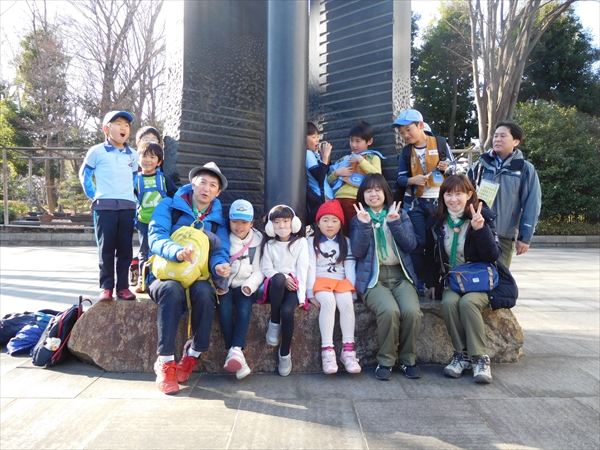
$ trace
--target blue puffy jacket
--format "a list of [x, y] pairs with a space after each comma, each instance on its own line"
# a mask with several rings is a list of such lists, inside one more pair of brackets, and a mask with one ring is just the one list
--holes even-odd
[[[355, 289], [363, 295], [368, 289], [376, 284], [379, 274], [379, 263], [376, 251], [375, 237], [372, 224], [359, 221], [357, 217], [353, 217], [351, 223], [350, 238], [352, 251], [357, 260], [356, 267], [356, 276]], [[411, 283], [416, 284], [417, 277], [409, 254], [416, 248], [417, 242], [411, 221], [406, 212], [400, 209], [400, 219], [386, 223], [394, 238], [393, 247], [405, 274]]]
[[[149, 224], [148, 235], [151, 254], [157, 254], [172, 261], [177, 261], [176, 254], [184, 248], [170, 239], [170, 235], [182, 226], [190, 226], [195, 220], [192, 205], [192, 185], [188, 184], [180, 188], [173, 198], [165, 198], [156, 207]], [[212, 202], [211, 212], [202, 220], [206, 230], [214, 232], [221, 241], [221, 246], [216, 250], [210, 252], [209, 261], [209, 268], [213, 276], [217, 276], [215, 269], [216, 265], [225, 263], [229, 264], [229, 253], [230, 247], [229, 234], [226, 221], [223, 217], [222, 205], [216, 197]], [[181, 210], [181, 215], [173, 225], [173, 210]]]

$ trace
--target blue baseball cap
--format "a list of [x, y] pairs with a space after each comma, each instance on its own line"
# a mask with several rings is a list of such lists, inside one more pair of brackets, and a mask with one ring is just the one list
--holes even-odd
[[429, 124], [424, 122], [423, 129], [424, 133], [430, 136], [435, 136], [430, 127]]
[[111, 111], [106, 114], [103, 121], [103, 126], [107, 125], [118, 117], [123, 117], [129, 121], [131, 123], [135, 122], [134, 121], [134, 117], [129, 112], [123, 111]]
[[246, 200], [240, 199], [233, 202], [230, 208], [229, 213], [229, 220], [242, 220], [248, 222], [252, 222], [254, 218], [254, 213], [252, 204]]
[[413, 109], [409, 109], [401, 112], [396, 121], [391, 126], [394, 127], [405, 126], [415, 122], [422, 122], [423, 118], [422, 114], [418, 111]]

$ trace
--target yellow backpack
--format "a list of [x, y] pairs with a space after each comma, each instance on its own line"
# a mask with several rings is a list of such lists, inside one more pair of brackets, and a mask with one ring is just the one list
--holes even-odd
[[[174, 280], [180, 282], [185, 289], [198, 280], [209, 280], [209, 274], [208, 265], [209, 251], [210, 247], [208, 238], [204, 231], [204, 225], [202, 221], [196, 221], [190, 226], [184, 226], [175, 231], [171, 236], [171, 240], [179, 244], [185, 248], [194, 247], [194, 259], [192, 263], [187, 261], [177, 262], [172, 261], [155, 254], [150, 258], [151, 268], [152, 272], [156, 278], [163, 280]], [[201, 229], [195, 228], [196, 223], [201, 223]]]

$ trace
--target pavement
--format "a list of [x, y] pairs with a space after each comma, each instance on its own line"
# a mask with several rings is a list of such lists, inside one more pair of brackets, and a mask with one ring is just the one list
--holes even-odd
[[[516, 364], [492, 364], [493, 384], [476, 386], [470, 373], [457, 380], [442, 377], [442, 365], [423, 365], [423, 378], [409, 381], [395, 368], [391, 382], [376, 381], [373, 368], [364, 368], [360, 375], [309, 373], [292, 373], [287, 379], [272, 373], [251, 375], [241, 381], [232, 376], [194, 374], [177, 396], [164, 396], [155, 387], [153, 374], [110, 373], [74, 360], [50, 369], [33, 367], [29, 357], [10, 357], [0, 348], [0, 449], [278, 449], [282, 448], [323, 449], [467, 448], [472, 449], [600, 449], [600, 364], [599, 253], [597, 249], [533, 248], [527, 254], [513, 258], [513, 271], [521, 292], [514, 312], [525, 332], [524, 357]], [[97, 256], [94, 247], [0, 247], [0, 314], [45, 308], [67, 309], [80, 294], [97, 297]]]

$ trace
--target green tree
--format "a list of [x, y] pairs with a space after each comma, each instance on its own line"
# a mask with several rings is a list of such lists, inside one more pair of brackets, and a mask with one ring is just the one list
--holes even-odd
[[440, 4], [441, 17], [438, 23], [428, 28], [423, 36], [423, 45], [417, 52], [414, 64], [415, 78], [413, 86], [414, 104], [415, 108], [421, 111], [434, 132], [447, 137], [450, 148], [464, 148], [469, 146], [472, 138], [477, 137], [477, 127], [474, 114], [475, 107], [472, 94], [471, 57], [469, 34], [469, 21], [468, 8], [464, 2], [446, 2]]
[[542, 205], [541, 218], [559, 221], [577, 221], [597, 223], [600, 221], [600, 173], [597, 169], [600, 156], [600, 120], [577, 111], [574, 107], [565, 108], [555, 103], [540, 101], [517, 104], [514, 118], [525, 130], [524, 140], [520, 147], [526, 158], [535, 166], [539, 176], [542, 190]]
[[600, 58], [600, 49], [594, 47], [593, 38], [585, 31], [574, 11], [571, 7], [568, 12], [549, 27], [547, 32], [542, 36], [530, 55], [524, 72], [518, 102], [542, 99], [556, 102], [564, 106], [575, 106], [579, 111], [597, 116], [600, 103], [600, 74], [594, 70], [594, 65]]

